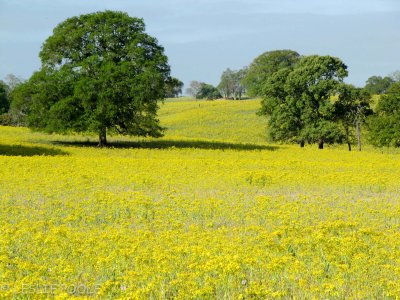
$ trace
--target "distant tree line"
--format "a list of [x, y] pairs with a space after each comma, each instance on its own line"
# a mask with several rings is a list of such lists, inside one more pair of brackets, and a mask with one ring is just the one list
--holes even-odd
[[[217, 87], [196, 81], [192, 81], [187, 93], [198, 99], [215, 99], [219, 98], [239, 100], [245, 95], [251, 97], [261, 97], [262, 105], [258, 113], [268, 118], [268, 135], [273, 142], [298, 143], [303, 147], [307, 143], [316, 143], [321, 150], [326, 143], [346, 143], [351, 151], [353, 144], [357, 144], [357, 148], [361, 150], [362, 127], [367, 127], [369, 140], [373, 145], [380, 146], [391, 145], [400, 146], [400, 103], [399, 92], [400, 72], [398, 71], [386, 77], [372, 76], [367, 80], [363, 89], [344, 83], [344, 79], [348, 74], [347, 67], [339, 58], [319, 55], [303, 56], [293, 50], [278, 50], [266, 52], [255, 58], [249, 66], [236, 71], [228, 68], [222, 73], [220, 81]], [[380, 100], [373, 112], [372, 105], [372, 95], [380, 95]]]
[[221, 95], [218, 89], [212, 85], [202, 82], [196, 81], [192, 81], [190, 84], [189, 88], [187, 88], [186, 93], [192, 96], [197, 99], [202, 99], [213, 100], [221, 98]]

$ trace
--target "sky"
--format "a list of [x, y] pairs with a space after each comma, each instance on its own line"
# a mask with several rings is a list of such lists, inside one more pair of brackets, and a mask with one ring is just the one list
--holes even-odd
[[191, 81], [195, 80], [217, 85], [223, 71], [228, 68], [236, 70], [248, 65], [259, 55], [267, 51], [282, 49], [292, 49], [303, 55], [331, 55], [340, 58], [348, 66], [349, 76], [345, 81], [361, 87], [369, 77], [374, 75], [385, 76], [400, 69], [400, 0], [192, 0], [0, 0], [0, 79], [4, 79], [8, 73], [28, 80], [34, 71], [40, 69], [41, 64], [38, 56], [41, 46], [56, 25], [70, 17], [93, 12], [108, 10], [126, 11], [130, 16], [143, 18], [146, 25], [146, 32], [155, 37], [164, 48], [171, 67], [171, 74], [185, 83], [186, 88]]

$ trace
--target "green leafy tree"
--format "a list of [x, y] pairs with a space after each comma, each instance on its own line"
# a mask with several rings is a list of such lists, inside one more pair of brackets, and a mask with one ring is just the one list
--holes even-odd
[[358, 150], [361, 151], [362, 144], [361, 143], [361, 128], [367, 116], [371, 115], [373, 112], [370, 106], [371, 96], [368, 92], [363, 89], [354, 87], [353, 85], [343, 84], [338, 87], [338, 99], [334, 105], [336, 118], [342, 126], [345, 133], [345, 138], [350, 152], [351, 150], [351, 146], [355, 137], [357, 138]]
[[13, 125], [22, 126], [27, 126], [27, 118], [32, 100], [33, 91], [32, 90], [33, 84], [32, 86], [29, 82], [25, 82], [15, 88], [10, 94], [11, 101], [9, 113], [12, 120]]
[[1, 81], [0, 82], [0, 114], [3, 114], [8, 112], [9, 106], [9, 101], [8, 92], [9, 88], [7, 84], [5, 82]]
[[234, 71], [229, 68], [228, 68], [222, 73], [220, 82], [218, 86], [217, 87], [221, 93], [221, 94], [225, 99], [229, 99], [233, 93], [234, 91], [235, 86], [234, 77]]
[[295, 141], [300, 143], [302, 147], [305, 142], [312, 143], [318, 143], [319, 148], [323, 149], [325, 142], [329, 143], [340, 142], [343, 136], [339, 127], [335, 122], [334, 107], [331, 97], [335, 94], [338, 86], [347, 74], [347, 67], [340, 59], [329, 56], [319, 56], [318, 55], [302, 57], [293, 68], [283, 68], [271, 75], [265, 84], [263, 89], [264, 99], [259, 113], [269, 115], [269, 131], [272, 139], [278, 141], [291, 142]]
[[298, 102], [296, 98], [288, 94], [286, 82], [287, 79], [292, 70], [291, 68], [283, 68], [270, 76], [267, 80], [264, 86], [263, 91], [264, 96], [261, 103], [261, 108], [258, 114], [268, 116], [268, 132], [272, 141], [278, 141], [291, 143], [294, 142], [300, 142], [299, 138], [303, 124], [301, 117], [302, 111], [301, 112], [302, 103]]
[[[5, 89], [5, 94], [1, 97], [2, 92], [0, 91], [0, 96], [3, 100], [3, 101], [0, 100], [3, 104], [0, 105], [1, 118], [0, 123], [6, 125], [19, 125], [15, 121], [12, 114], [12, 105], [14, 97], [14, 91], [20, 87], [23, 84], [24, 80], [12, 74], [8, 74], [5, 78], [5, 82], [0, 81], [0, 85], [2, 85]], [[0, 90], [2, 89], [0, 86]]]
[[221, 98], [221, 94], [220, 94], [218, 89], [212, 85], [211, 84], [201, 83], [199, 90], [196, 95], [196, 99], [202, 99], [213, 100]]
[[364, 89], [373, 95], [384, 94], [393, 82], [395, 82], [394, 79], [388, 76], [384, 77], [378, 76], [371, 76], [366, 82]]
[[376, 114], [369, 119], [369, 139], [372, 144], [376, 146], [391, 146], [400, 147], [400, 81], [392, 84], [385, 94], [381, 96], [376, 108]]
[[182, 90], [184, 83], [178, 79], [173, 77], [170, 77], [166, 82], [166, 93], [165, 97], [168, 98], [175, 98], [182, 94]]
[[334, 57], [313, 55], [302, 58], [296, 65], [292, 72], [288, 75], [287, 84], [288, 93], [294, 97], [301, 105], [302, 110], [301, 117], [304, 127], [301, 133], [300, 138], [310, 143], [318, 143], [319, 148], [322, 150], [325, 142], [332, 143], [341, 141], [341, 132], [334, 120], [334, 107], [331, 98], [336, 92], [338, 86], [348, 74], [346, 65], [339, 59]]
[[170, 70], [164, 51], [155, 38], [146, 34], [143, 20], [131, 17], [121, 12], [105, 11], [70, 18], [60, 24], [53, 30], [53, 34], [45, 42], [40, 53], [42, 68], [29, 83], [35, 82], [29, 110], [28, 125], [33, 128], [50, 132], [97, 132], [99, 136], [99, 146], [105, 145], [107, 130], [112, 130], [121, 134], [158, 137], [162, 135], [162, 129], [156, 116], [158, 104], [165, 96]]
[[217, 88], [218, 88], [222, 95], [226, 100], [231, 98], [235, 100], [239, 99], [240, 101], [242, 98], [242, 96], [245, 91], [245, 88], [242, 82], [247, 72], [246, 68], [236, 71], [232, 70], [228, 68], [222, 73], [220, 82]]
[[296, 64], [300, 57], [300, 56], [297, 52], [290, 50], [277, 50], [273, 51], [266, 52], [255, 58], [248, 68], [245, 76], [242, 82], [246, 88], [248, 96], [263, 96], [263, 87], [269, 76], [270, 76], [279, 70], [283, 68], [292, 67]]

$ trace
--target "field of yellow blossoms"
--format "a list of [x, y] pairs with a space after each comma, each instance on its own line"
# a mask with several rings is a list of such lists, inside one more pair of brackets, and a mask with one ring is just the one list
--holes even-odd
[[114, 148], [98, 149], [79, 137], [46, 136], [23, 128], [0, 127], [0, 298], [29, 299], [69, 299], [74, 297], [84, 299], [259, 299], [270, 298], [321, 299], [366, 298], [395, 299], [400, 297], [400, 157], [398, 153], [371, 149], [361, 152], [347, 152], [344, 147], [331, 147], [321, 151], [312, 146], [301, 149], [296, 146], [257, 144], [186, 139], [177, 140], [166, 137], [160, 141], [141, 140], [116, 144]]

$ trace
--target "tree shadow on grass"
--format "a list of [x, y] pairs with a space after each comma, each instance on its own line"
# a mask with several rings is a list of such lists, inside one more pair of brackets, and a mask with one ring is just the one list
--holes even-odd
[[[259, 145], [253, 144], [231, 143], [225, 142], [196, 140], [192, 141], [188, 140], [187, 141], [173, 140], [152, 140], [148, 141], [118, 141], [110, 142], [106, 147], [113, 148], [130, 148], [153, 149], [164, 149], [175, 148], [179, 149], [192, 148], [199, 149], [222, 150], [262, 150], [275, 151], [281, 148], [277, 146]], [[55, 141], [52, 143], [66, 146], [89, 147], [97, 147], [98, 143], [91, 141]]]
[[49, 156], [68, 155], [68, 153], [63, 151], [59, 149], [49, 148], [37, 146], [11, 145], [1, 145], [0, 143], [0, 156]]

